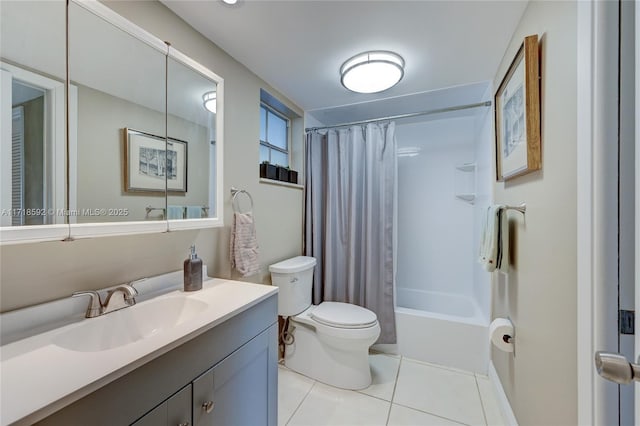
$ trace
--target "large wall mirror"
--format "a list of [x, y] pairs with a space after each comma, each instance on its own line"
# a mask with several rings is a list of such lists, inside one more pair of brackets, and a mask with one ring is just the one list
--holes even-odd
[[8, 240], [63, 239], [68, 235], [65, 211], [66, 202], [65, 107], [65, 2], [33, 1], [29, 2], [3, 2], [0, 17], [0, 176], [0, 238]]
[[[65, 2], [3, 2], [2, 21], [2, 178], [2, 242], [75, 238], [222, 226], [221, 192], [222, 178], [222, 107], [223, 81], [219, 76], [128, 21], [100, 3], [73, 0], [68, 3], [68, 19], [65, 23]], [[65, 56], [68, 52], [68, 100], [65, 104]], [[68, 104], [69, 128], [65, 134], [65, 108]], [[15, 228], [30, 228], [30, 233], [16, 234]], [[21, 128], [25, 142], [17, 143]], [[40, 114], [33, 119], [31, 110]], [[65, 24], [69, 35], [65, 41]], [[20, 118], [20, 110], [27, 112]]]
[[170, 229], [177, 229], [194, 226], [203, 219], [218, 218], [217, 199], [218, 195], [217, 184], [220, 178], [218, 172], [221, 168], [221, 155], [217, 137], [219, 130], [217, 125], [219, 97], [222, 93], [213, 74], [171, 48], [167, 66], [168, 118], [167, 127], [168, 137], [168, 151], [173, 162], [167, 185], [167, 207]]

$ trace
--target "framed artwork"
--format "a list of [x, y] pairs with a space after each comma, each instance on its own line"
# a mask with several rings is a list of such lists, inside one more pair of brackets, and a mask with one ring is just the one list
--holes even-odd
[[496, 93], [494, 99], [495, 111], [496, 177], [498, 181], [505, 181], [541, 168], [540, 107], [540, 85], [538, 43], [538, 35], [526, 36]]
[[125, 139], [124, 171], [125, 192], [165, 192], [165, 180], [168, 192], [187, 193], [187, 142], [172, 138], [166, 138], [131, 129], [123, 129]]

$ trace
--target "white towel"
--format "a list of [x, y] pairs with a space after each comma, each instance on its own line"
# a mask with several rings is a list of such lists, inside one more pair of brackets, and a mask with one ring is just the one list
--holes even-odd
[[507, 273], [509, 268], [509, 231], [508, 226], [507, 211], [504, 205], [493, 205], [488, 207], [485, 222], [482, 233], [480, 246], [479, 261], [487, 271], [491, 272], [497, 269], [503, 272]]
[[245, 277], [258, 273], [260, 269], [258, 258], [259, 254], [254, 221], [251, 213], [239, 213], [235, 212], [231, 230], [230, 247], [230, 253], [231, 267], [236, 269]]
[[202, 214], [203, 208], [200, 206], [186, 206], [186, 217], [187, 219], [196, 218], [202, 218]]
[[184, 219], [184, 206], [170, 205], [169, 205], [167, 209], [167, 219], [171, 220], [180, 219]]

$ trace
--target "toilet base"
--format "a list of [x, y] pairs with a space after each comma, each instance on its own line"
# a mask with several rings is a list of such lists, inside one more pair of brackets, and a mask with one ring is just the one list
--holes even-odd
[[329, 385], [343, 389], [358, 390], [367, 388], [372, 382], [369, 361], [369, 347], [376, 339], [355, 341], [326, 336], [320, 337], [312, 326], [291, 320], [290, 327], [295, 327], [292, 332], [295, 341], [285, 347], [284, 365], [294, 371]]

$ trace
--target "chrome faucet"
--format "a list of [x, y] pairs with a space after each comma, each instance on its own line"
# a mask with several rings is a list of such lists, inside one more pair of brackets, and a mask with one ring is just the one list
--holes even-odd
[[136, 303], [135, 296], [139, 294], [136, 289], [131, 285], [127, 284], [122, 284], [108, 291], [104, 304], [101, 300], [99, 293], [95, 291], [81, 291], [73, 293], [71, 297], [77, 297], [86, 295], [90, 296], [90, 302], [85, 315], [86, 318], [92, 318], [134, 305]]

